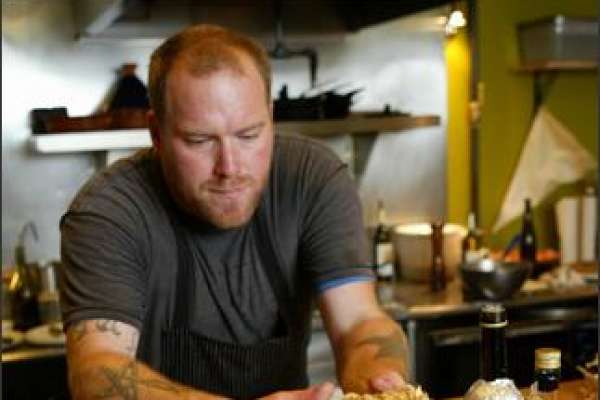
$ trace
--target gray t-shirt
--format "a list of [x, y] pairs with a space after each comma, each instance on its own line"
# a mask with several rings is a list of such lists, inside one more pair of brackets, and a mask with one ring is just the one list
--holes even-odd
[[[278, 322], [278, 305], [262, 265], [260, 246], [267, 238], [258, 237], [252, 226], [255, 217], [245, 227], [221, 231], [200, 221], [193, 220], [174, 209], [160, 171], [160, 165], [150, 149], [116, 163], [95, 175], [79, 192], [61, 221], [61, 254], [63, 265], [60, 275], [61, 301], [65, 325], [84, 319], [112, 319], [132, 324], [141, 330], [138, 357], [156, 367], [159, 363], [160, 332], [172, 321], [176, 292], [177, 246], [169, 215], [182, 216], [184, 233], [191, 239], [195, 267], [189, 308], [196, 311], [190, 318], [189, 327], [201, 335], [226, 342], [250, 344], [272, 337]], [[348, 175], [345, 165], [329, 150], [317, 142], [305, 138], [276, 135], [270, 178], [260, 202], [267, 211], [267, 221], [285, 265], [280, 266], [292, 296], [307, 305], [320, 287], [330, 287], [332, 282], [371, 276], [359, 201], [354, 183]]]

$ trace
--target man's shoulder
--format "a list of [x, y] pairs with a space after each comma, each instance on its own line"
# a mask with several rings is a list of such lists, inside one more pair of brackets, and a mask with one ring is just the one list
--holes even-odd
[[275, 150], [278, 161], [284, 166], [294, 168], [310, 166], [328, 166], [336, 168], [344, 165], [334, 151], [321, 142], [305, 136], [287, 135], [276, 135]]
[[150, 151], [144, 150], [126, 158], [117, 161], [108, 167], [96, 172], [80, 189], [73, 200], [69, 208], [70, 211], [86, 211], [86, 209], [94, 209], [98, 203], [112, 202], [121, 206], [128, 202], [137, 201], [142, 201], [147, 196], [143, 196], [145, 189], [149, 184], [148, 179], [152, 165], [152, 157]]

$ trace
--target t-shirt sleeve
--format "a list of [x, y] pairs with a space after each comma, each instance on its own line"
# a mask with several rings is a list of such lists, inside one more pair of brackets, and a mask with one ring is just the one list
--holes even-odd
[[363, 223], [361, 206], [355, 184], [349, 175], [346, 166], [331, 154], [324, 163], [317, 164], [309, 183], [304, 209], [299, 257], [304, 268], [308, 270], [314, 285], [314, 289], [318, 292], [346, 283], [372, 279], [373, 276], [367, 253], [366, 235]]
[[96, 210], [70, 211], [61, 219], [61, 251], [62, 267], [59, 273], [59, 282], [61, 294], [61, 307], [65, 325], [85, 319], [115, 319], [141, 328], [143, 317], [145, 277], [144, 270], [145, 260], [141, 249], [138, 229], [132, 215], [115, 207], [100, 208]]

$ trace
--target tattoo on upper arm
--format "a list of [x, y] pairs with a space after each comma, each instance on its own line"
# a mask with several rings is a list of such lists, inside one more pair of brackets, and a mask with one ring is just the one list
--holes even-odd
[[94, 332], [110, 333], [115, 336], [119, 336], [123, 333], [118, 328], [119, 321], [107, 320], [101, 319], [103, 320], [95, 320], [91, 321], [85, 320], [78, 322], [73, 325], [71, 329], [73, 333], [75, 341], [79, 341], [83, 339], [87, 334]]
[[[121, 340], [126, 340], [127, 342], [124, 349], [130, 354], [133, 355], [137, 349], [138, 341], [140, 335], [138, 331], [134, 329], [135, 330], [124, 330], [121, 322], [107, 319], [99, 319], [97, 320], [86, 320], [75, 323], [70, 329], [71, 336], [74, 342], [78, 343], [89, 334], [94, 333], [105, 333]], [[131, 331], [131, 335], [127, 333]]]
[[116, 336], [120, 336], [121, 332], [118, 328], [118, 326], [119, 322], [112, 320], [106, 320], [102, 319], [100, 320], [96, 320], [95, 322], [95, 326], [98, 332], [108, 332], [113, 334]]
[[139, 387], [142, 386], [148, 388], [161, 390], [179, 394], [180, 390], [175, 385], [165, 380], [156, 378], [144, 379], [138, 377], [138, 366], [134, 360], [126, 363], [122, 368], [115, 368], [103, 367], [101, 371], [103, 376], [108, 380], [108, 385], [105, 389], [98, 393], [96, 397], [101, 399], [108, 398], [116, 398], [128, 400], [137, 400], [139, 397]]
[[125, 349], [126, 350], [131, 353], [134, 353], [137, 349], [138, 340], [139, 336], [139, 334], [137, 331], [132, 333], [129, 341]]
[[79, 342], [87, 333], [86, 320], [75, 323], [72, 327], [71, 330], [73, 333], [74, 338], [76, 342]]
[[391, 357], [392, 358], [407, 358], [407, 348], [406, 339], [401, 332], [395, 332], [388, 336], [376, 336], [365, 339], [359, 342], [358, 346], [366, 344], [373, 344], [377, 346], [378, 350], [375, 356], [377, 358]]

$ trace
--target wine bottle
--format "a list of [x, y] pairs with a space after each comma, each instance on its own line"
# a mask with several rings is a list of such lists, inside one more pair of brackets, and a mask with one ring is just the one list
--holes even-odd
[[520, 246], [520, 257], [521, 261], [528, 262], [534, 265], [536, 261], [536, 254], [537, 248], [535, 230], [533, 220], [533, 216], [530, 199], [525, 199], [525, 205], [523, 217]]
[[395, 277], [393, 247], [391, 241], [389, 228], [385, 223], [385, 211], [382, 200], [377, 202], [377, 224], [373, 240], [373, 255], [374, 269], [376, 276], [379, 281], [393, 281]]
[[506, 309], [500, 304], [491, 303], [483, 306], [480, 312], [481, 345], [480, 352], [480, 379], [473, 383], [464, 397], [465, 400], [494, 400], [498, 399], [509, 400], [523, 400], [523, 396], [509, 377], [508, 370], [506, 336], [506, 331], [508, 324]]
[[481, 341], [480, 364], [480, 374], [481, 378], [487, 381], [493, 381], [500, 378], [508, 378], [508, 372], [505, 332], [508, 323], [506, 315], [506, 311], [502, 305], [498, 304], [487, 304], [482, 307], [480, 315]]
[[471, 211], [468, 216], [467, 226], [468, 230], [467, 234], [462, 242], [462, 260], [463, 264], [477, 261], [481, 247], [481, 236], [477, 230], [475, 218], [475, 214]]
[[539, 348], [535, 350], [535, 361], [534, 382], [530, 390], [530, 394], [527, 400], [558, 400], [559, 386], [561, 375], [561, 353], [559, 349], [553, 348]]

